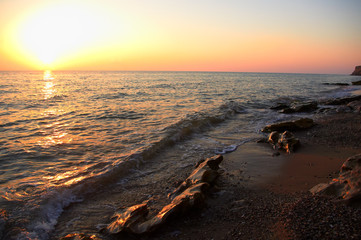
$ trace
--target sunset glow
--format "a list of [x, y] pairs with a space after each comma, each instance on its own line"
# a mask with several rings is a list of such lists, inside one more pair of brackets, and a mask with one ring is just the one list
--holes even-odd
[[49, 1], [39, 0], [31, 2], [22, 0], [0, 2], [0, 70], [41, 70], [45, 69], [64, 70], [136, 70], [169, 71], [173, 70], [188, 71], [242, 71], [348, 73], [361, 62], [361, 33], [359, 29], [361, 3], [354, 1], [341, 2], [337, 1], [318, 2], [310, 1], [271, 1], [251, 1], [201, 2], [184, 1], [177, 3], [171, 3], [167, 1], [134, 1], [130, 2], [106, 0]]

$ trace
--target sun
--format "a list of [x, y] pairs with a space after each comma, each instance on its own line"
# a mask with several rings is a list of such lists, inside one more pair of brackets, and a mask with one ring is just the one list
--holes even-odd
[[55, 65], [64, 58], [68, 57], [75, 54], [85, 48], [94, 43], [102, 33], [101, 26], [102, 22], [95, 9], [82, 5], [70, 4], [66, 0], [65, 2], [46, 6], [30, 14], [24, 18], [18, 29], [18, 37], [19, 44], [24, 52], [28, 55], [35, 61], [40, 62], [47, 67]]

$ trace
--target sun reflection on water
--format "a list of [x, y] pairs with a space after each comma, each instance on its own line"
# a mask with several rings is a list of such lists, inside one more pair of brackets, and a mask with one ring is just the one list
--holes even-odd
[[54, 76], [51, 70], [45, 70], [43, 74], [43, 80], [49, 81], [50, 80], [54, 80]]
[[[59, 145], [67, 143], [71, 143], [72, 139], [65, 130], [65, 129], [68, 124], [65, 124], [58, 119], [58, 116], [62, 115], [65, 111], [62, 109], [61, 105], [56, 105], [56, 107], [49, 107], [53, 105], [49, 105], [49, 106], [42, 114], [44, 118], [48, 120], [48, 124], [45, 124], [41, 132], [44, 137], [36, 143], [41, 147], [48, 148], [52, 146]], [[44, 85], [42, 89], [44, 95], [43, 99], [46, 100], [50, 99], [56, 96], [57, 90], [55, 87], [56, 85], [54, 84], [55, 76], [50, 70], [45, 70], [43, 74]]]

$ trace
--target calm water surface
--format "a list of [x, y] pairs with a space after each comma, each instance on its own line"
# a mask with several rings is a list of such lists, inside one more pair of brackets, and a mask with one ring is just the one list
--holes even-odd
[[259, 129], [266, 124], [286, 117], [267, 109], [276, 102], [283, 100], [306, 100], [345, 95], [354, 90], [352, 86], [346, 87], [326, 86], [321, 83], [351, 82], [355, 77], [339, 75], [244, 73], [168, 72], [0, 72], [0, 217], [0, 231], [4, 231], [5, 225], [18, 229], [16, 237], [47, 239], [64, 208], [74, 202], [82, 201], [85, 193], [94, 192], [101, 187], [103, 182], [118, 182], [136, 168], [175, 145], [184, 151], [178, 157], [177, 161], [195, 161], [201, 157], [206, 157], [214, 154], [229, 146], [238, 146], [259, 136]]

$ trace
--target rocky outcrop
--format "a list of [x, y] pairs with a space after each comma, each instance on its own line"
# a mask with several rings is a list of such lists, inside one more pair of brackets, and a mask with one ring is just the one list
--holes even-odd
[[348, 201], [349, 202], [357, 201], [361, 202], [361, 154], [348, 158], [343, 164], [340, 170], [339, 177], [335, 178], [329, 183], [322, 183], [317, 185], [309, 190], [313, 194], [324, 194], [336, 197], [336, 198]]
[[272, 145], [275, 150], [283, 149], [284, 150], [288, 153], [292, 152], [299, 144], [299, 139], [296, 138], [291, 132], [287, 131], [283, 132], [282, 134], [276, 131], [270, 133], [268, 138], [268, 142]]
[[323, 85], [327, 85], [342, 86], [348, 86], [351, 84], [347, 83], [323, 83]]
[[361, 85], [361, 79], [360, 81], [356, 81], [352, 82], [352, 85]]
[[330, 100], [328, 100], [324, 102], [323, 103], [323, 104], [328, 105], [345, 105], [351, 102], [361, 100], [361, 95], [357, 95], [357, 96], [346, 97], [342, 98], [338, 98]]
[[154, 231], [156, 229], [161, 225], [165, 223], [168, 218], [185, 212], [194, 207], [201, 207], [205, 199], [205, 192], [218, 176], [219, 165], [224, 158], [220, 155], [212, 157], [198, 163], [197, 167], [183, 183], [169, 195], [171, 203], [163, 207], [154, 217], [148, 218], [149, 209], [146, 203], [135, 205], [115, 213], [112, 218], [112, 222], [103, 230], [108, 233], [113, 234], [117, 234], [121, 232], [126, 232], [136, 234], [142, 234]]
[[277, 105], [270, 108], [271, 109], [275, 110], [279, 110], [280, 113], [288, 114], [293, 113], [310, 112], [314, 111], [318, 109], [318, 105], [317, 102], [312, 101], [314, 102], [297, 103], [287, 104], [283, 103], [277, 104]]
[[355, 69], [351, 75], [356, 75], [360, 76], [361, 74], [361, 66], [356, 66]]
[[276, 131], [280, 132], [287, 131], [293, 131], [302, 130], [310, 128], [315, 125], [314, 121], [312, 119], [308, 118], [303, 118], [293, 121], [289, 121], [277, 123], [269, 125], [268, 125], [262, 129], [262, 132], [271, 132]]

